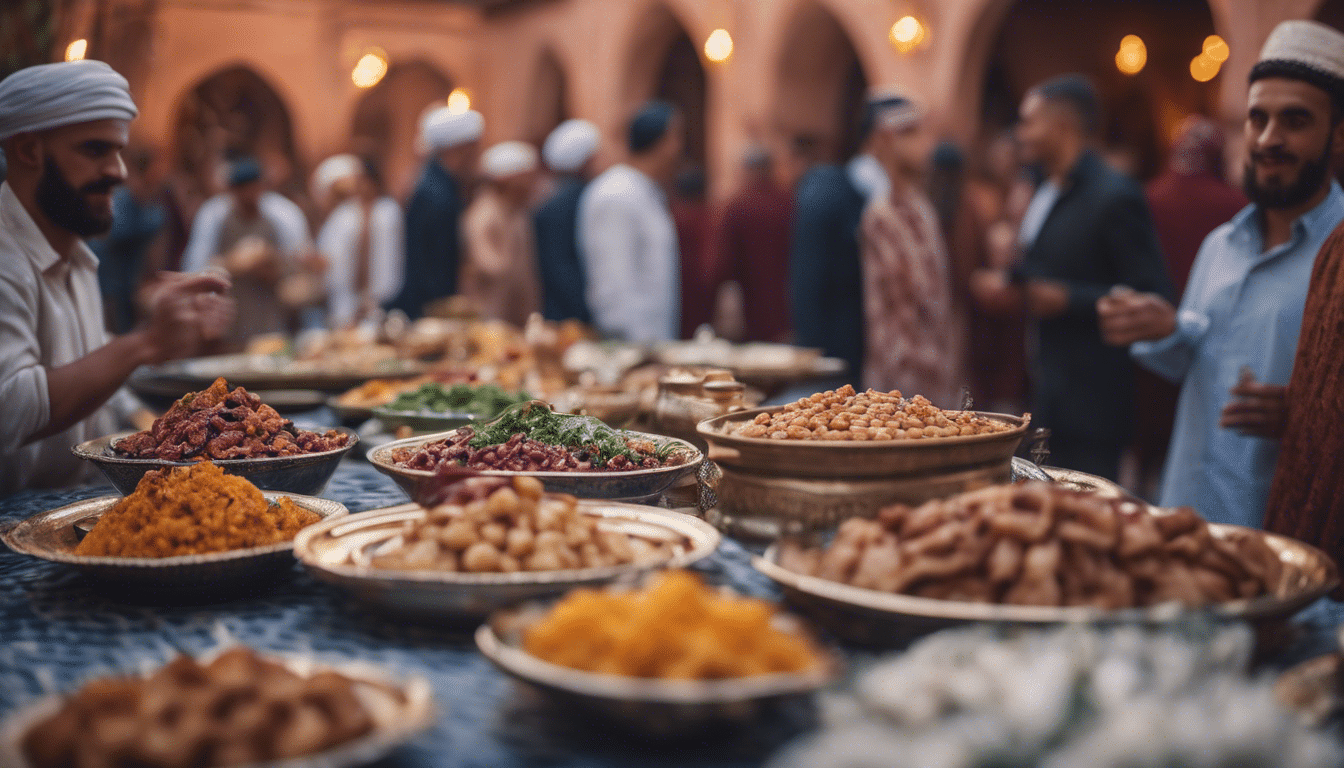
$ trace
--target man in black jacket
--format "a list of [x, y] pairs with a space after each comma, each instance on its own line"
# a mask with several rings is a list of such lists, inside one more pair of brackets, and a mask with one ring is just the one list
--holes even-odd
[[1108, 167], [1089, 147], [1099, 121], [1098, 97], [1089, 80], [1077, 75], [1066, 75], [1044, 82], [1029, 91], [1021, 106], [1017, 134], [1026, 162], [1039, 166], [1045, 177], [1028, 207], [1018, 240], [1024, 254], [1018, 266], [1007, 272], [981, 271], [974, 277], [972, 290], [983, 305], [1002, 306], [1023, 302], [1034, 321], [1034, 424], [1051, 429], [1052, 464], [1115, 479], [1122, 451], [1131, 436], [1134, 402], [1132, 365], [1125, 351], [1102, 343], [1095, 303], [1119, 285], [1175, 298], [1141, 186]]

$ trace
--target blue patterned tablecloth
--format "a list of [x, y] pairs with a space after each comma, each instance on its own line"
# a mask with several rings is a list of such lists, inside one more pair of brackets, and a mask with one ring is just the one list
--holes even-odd
[[[380, 764], [384, 768], [443, 766], [753, 766], [762, 764], [781, 744], [808, 726], [808, 712], [788, 711], [753, 728], [674, 743], [644, 740], [606, 725], [560, 712], [497, 672], [475, 649], [469, 630], [405, 624], [363, 611], [340, 593], [299, 571], [266, 596], [215, 605], [188, 607], [125, 605], [109, 599], [69, 568], [20, 556], [0, 546], [0, 719], [47, 692], [71, 690], [90, 677], [130, 672], [162, 663], [178, 651], [205, 652], [235, 640], [262, 651], [308, 654], [329, 662], [359, 660], [382, 665], [396, 672], [420, 674], [432, 681], [441, 713], [434, 728]], [[358, 512], [406, 501], [394, 483], [360, 462], [348, 460], [323, 494]], [[1297, 618], [1288, 647], [1270, 662], [1280, 666], [1332, 649], [1333, 631], [1344, 619], [1340, 605], [1324, 600]], [[727, 539], [717, 554], [698, 567], [711, 580], [757, 596], [778, 597], [773, 585], [750, 567], [748, 551]], [[112, 493], [107, 486], [52, 492], [26, 492], [0, 500], [0, 522], [18, 519], [80, 499]]]

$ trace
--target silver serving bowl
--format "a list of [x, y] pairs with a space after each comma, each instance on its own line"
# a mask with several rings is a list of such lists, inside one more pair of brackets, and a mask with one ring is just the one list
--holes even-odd
[[663, 568], [684, 567], [710, 556], [722, 541], [717, 529], [693, 516], [645, 506], [595, 501], [579, 501], [580, 512], [598, 518], [602, 528], [673, 544], [674, 554], [669, 561], [647, 565], [631, 565], [573, 570], [503, 573], [475, 573], [387, 570], [369, 565], [373, 553], [397, 540], [405, 522], [424, 518], [427, 510], [416, 504], [401, 505], [316, 524], [301, 531], [294, 541], [295, 555], [315, 577], [346, 590], [365, 603], [387, 611], [425, 618], [476, 619], [504, 606], [535, 598], [558, 594], [578, 586], [601, 584]]
[[[527, 628], [544, 618], [550, 606], [535, 603], [499, 612], [476, 631], [477, 648], [501, 670], [554, 700], [559, 706], [599, 714], [635, 730], [658, 736], [694, 735], [707, 725], [725, 723], [748, 724], [782, 702], [804, 699], [837, 679], [843, 668], [838, 657], [822, 648], [823, 662], [814, 669], [797, 673], [782, 673], [721, 680], [663, 680], [599, 674], [551, 664], [524, 651], [521, 640]], [[783, 614], [776, 616], [777, 627], [796, 630], [802, 626], [796, 618]]]
[[866, 645], [897, 645], [939, 629], [980, 622], [1039, 625], [1069, 623], [1166, 623], [1187, 620], [1195, 614], [1219, 621], [1242, 620], [1261, 624], [1287, 619], [1340, 584], [1336, 564], [1322, 551], [1295, 539], [1233, 525], [1209, 523], [1211, 535], [1223, 537], [1234, 531], [1261, 536], [1283, 562], [1282, 576], [1266, 595], [1193, 609], [1170, 604], [1109, 611], [1091, 607], [1059, 607], [992, 604], [942, 600], [871, 590], [797, 573], [778, 565], [779, 545], [773, 545], [761, 556], [753, 557], [752, 565], [783, 588], [786, 599], [839, 637]]
[[[482, 470], [481, 475], [499, 477], [530, 476], [541, 480], [547, 492], [571, 494], [580, 498], [647, 502], [654, 500], [679, 480], [696, 472], [703, 459], [703, 454], [688, 442], [669, 437], [630, 431], [631, 437], [649, 441], [660, 448], [674, 443], [691, 457], [680, 465], [624, 471], [596, 471], [576, 472], [554, 471], [524, 472], [496, 470]], [[371, 449], [368, 453], [369, 462], [379, 471], [391, 477], [413, 498], [417, 498], [422, 484], [434, 477], [434, 472], [404, 468], [392, 460], [393, 452], [402, 449], [414, 449], [448, 437], [454, 433], [450, 431], [393, 441]]]
[[[104, 495], [40, 513], [0, 531], [0, 540], [13, 551], [53, 562], [74, 566], [101, 586], [110, 586], [129, 593], [143, 592], [167, 596], [188, 596], [202, 592], [234, 593], [274, 581], [278, 573], [291, 568], [294, 562], [292, 542], [215, 553], [155, 558], [114, 557], [77, 555], [73, 552], [83, 534], [75, 526], [105, 513], [123, 498]], [[344, 505], [334, 501], [287, 493], [263, 492], [269, 502], [286, 495], [298, 505], [315, 513], [325, 520], [346, 516], [349, 512]]]
[[[333, 671], [354, 680], [360, 701], [373, 721], [373, 729], [363, 736], [321, 752], [283, 763], [294, 768], [349, 768], [366, 765], [381, 759], [434, 725], [436, 714], [431, 685], [426, 678], [419, 676], [403, 678], [378, 667], [361, 662], [333, 665], [320, 664], [306, 658], [265, 654], [267, 660], [279, 663], [301, 677], [310, 677], [320, 672]], [[43, 719], [58, 712], [66, 698], [61, 694], [51, 694], [40, 699], [9, 716], [0, 730], [0, 765], [16, 768], [32, 768], [22, 752], [21, 743], [26, 732]]]
[[451, 430], [468, 425], [479, 418], [475, 414], [426, 411], [416, 411], [394, 410], [385, 406], [372, 408], [372, 415], [380, 420], [387, 430], [395, 432], [399, 427], [405, 426], [418, 433], [439, 432]]
[[[356, 432], [346, 428], [336, 428], [350, 438], [345, 446], [331, 451], [286, 456], [245, 459], [213, 460], [226, 473], [246, 478], [261, 490], [310, 495], [318, 494], [324, 489], [343, 457], [359, 443]], [[133, 492], [146, 471], [176, 466], [191, 466], [198, 462], [133, 458], [119, 455], [112, 449], [117, 441], [133, 433], [128, 432], [103, 437], [81, 443], [71, 449], [75, 455], [96, 465], [119, 492], [126, 494]]]

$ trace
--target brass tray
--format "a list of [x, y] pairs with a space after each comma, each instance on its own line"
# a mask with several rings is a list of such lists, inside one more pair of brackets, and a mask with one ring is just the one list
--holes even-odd
[[885, 645], [902, 642], [938, 629], [980, 622], [1008, 624], [1111, 623], [1166, 623], [1201, 615], [1217, 620], [1243, 620], [1259, 624], [1287, 619], [1340, 584], [1335, 562], [1319, 549], [1290, 538], [1238, 526], [1209, 523], [1210, 533], [1222, 537], [1233, 531], [1262, 536], [1284, 563], [1280, 580], [1267, 595], [1190, 610], [1171, 604], [1110, 611], [1089, 607], [1060, 607], [989, 604], [931, 599], [856, 587], [787, 570], [778, 564], [779, 545], [773, 545], [761, 556], [753, 557], [752, 566], [780, 585], [789, 601], [796, 604], [837, 635], [859, 643]]
[[[299, 676], [308, 677], [324, 671], [335, 671], [355, 681], [361, 700], [374, 723], [373, 729], [366, 735], [315, 754], [282, 762], [295, 768], [351, 768], [375, 762], [433, 726], [437, 714], [430, 683], [423, 677], [400, 678], [379, 667], [360, 662], [332, 665], [317, 663], [308, 658], [263, 654], [266, 659], [280, 663]], [[28, 730], [44, 718], [56, 713], [64, 702], [64, 694], [52, 694], [38, 700], [8, 717], [0, 731], [0, 765], [16, 768], [32, 768], [21, 750], [21, 740]], [[388, 687], [400, 693], [401, 700], [387, 693]]]
[[662, 563], [572, 570], [504, 573], [475, 573], [389, 570], [370, 566], [371, 552], [399, 536], [404, 522], [423, 519], [427, 510], [416, 504], [405, 504], [316, 524], [301, 531], [294, 541], [295, 555], [316, 578], [340, 586], [368, 604], [389, 611], [423, 617], [480, 618], [505, 605], [634, 576], [654, 570], [689, 566], [715, 553], [721, 540], [719, 532], [707, 523], [690, 515], [644, 506], [609, 502], [579, 501], [580, 512], [600, 519], [600, 527], [660, 541], [676, 542], [672, 558]]
[[[560, 705], [593, 712], [637, 730], [659, 736], [700, 733], [707, 724], [729, 722], [745, 726], [781, 702], [806, 698], [837, 679], [844, 668], [837, 656], [823, 648], [823, 662], [813, 670], [720, 680], [678, 680], [646, 679], [593, 673], [552, 664], [527, 653], [521, 646], [525, 629], [543, 618], [550, 606], [534, 603], [496, 613], [475, 633], [477, 648], [497, 667], [514, 678], [541, 691]], [[792, 629], [802, 626], [795, 617], [780, 613], [775, 622]]]
[[[105, 496], [78, 502], [41, 513], [0, 530], [0, 540], [13, 551], [53, 562], [74, 566], [99, 584], [152, 590], [156, 592], [189, 594], [214, 588], [238, 589], [268, 581], [279, 571], [291, 567], [294, 561], [292, 542], [282, 542], [266, 546], [214, 553], [156, 558], [136, 558], [75, 555], [74, 550], [80, 538], [76, 524], [101, 516], [123, 498], [118, 496]], [[346, 516], [349, 512], [344, 505], [334, 501], [287, 493], [263, 492], [269, 502], [286, 495], [298, 505], [315, 513], [325, 520]]]
[[[481, 475], [499, 477], [530, 476], [541, 480], [547, 492], [571, 494], [580, 498], [632, 501], [653, 501], [679, 480], [696, 472], [703, 459], [703, 454], [691, 444], [671, 437], [635, 432], [629, 432], [633, 437], [651, 442], [659, 448], [673, 443], [684, 449], [692, 457], [680, 465], [637, 470], [572, 472], [558, 471], [521, 472], [498, 470], [484, 470]], [[420, 485], [435, 476], [431, 471], [410, 469], [399, 466], [392, 459], [393, 452], [405, 448], [414, 448], [449, 437], [455, 430], [393, 441], [371, 449], [367, 454], [370, 462], [377, 470], [391, 477], [413, 498], [417, 496]]]
[[767, 438], [752, 438], [729, 434], [732, 430], [764, 413], [770, 414], [782, 411], [783, 405], [731, 413], [701, 422], [696, 430], [709, 444], [708, 459], [723, 465], [736, 466], [766, 474], [815, 478], [837, 478], [911, 474], [1000, 463], [1006, 467], [1028, 429], [1029, 417], [979, 412], [975, 415], [1011, 424], [1012, 429], [994, 434], [911, 440], [868, 441], [778, 440]]

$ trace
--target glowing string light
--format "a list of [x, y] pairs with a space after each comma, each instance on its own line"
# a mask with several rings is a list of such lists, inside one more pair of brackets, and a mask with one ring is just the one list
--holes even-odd
[[65, 50], [64, 61], [70, 61], [83, 60], [86, 56], [88, 45], [88, 40], [83, 38], [72, 41]]

